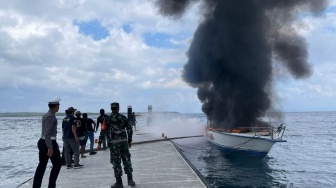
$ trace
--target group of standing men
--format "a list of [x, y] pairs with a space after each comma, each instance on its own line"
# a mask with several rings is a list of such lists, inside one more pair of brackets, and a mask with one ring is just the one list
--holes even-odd
[[[93, 150], [94, 138], [94, 132], [98, 131], [99, 124], [106, 123], [107, 129], [100, 132], [98, 150], [103, 142], [104, 149], [106, 149], [106, 140], [108, 146], [110, 149], [110, 161], [113, 166], [116, 183], [110, 187], [113, 188], [119, 188], [123, 187], [122, 178], [121, 180], [122, 172], [121, 161], [123, 162], [125, 175], [127, 174], [128, 185], [135, 186], [132, 175], [133, 169], [132, 170], [131, 156], [129, 149], [132, 145], [132, 139], [133, 129], [126, 116], [119, 113], [119, 103], [113, 102], [111, 106], [112, 113], [108, 116], [102, 108], [100, 111], [100, 115], [97, 120], [97, 124], [90, 118], [88, 118], [86, 113], [83, 113], [83, 118], [81, 118], [81, 112], [70, 106], [66, 111], [66, 116], [63, 120], [62, 125], [65, 162], [68, 168], [80, 168], [84, 165], [79, 164], [79, 153], [81, 152], [81, 156], [83, 158], [87, 157], [84, 154], [87, 138], [90, 138], [90, 155], [93, 155], [97, 153]], [[33, 188], [41, 187], [41, 185], [45, 170], [49, 159], [51, 160], [53, 166], [50, 174], [48, 187], [56, 187], [56, 181], [62, 164], [61, 160], [59, 147], [56, 141], [57, 127], [57, 120], [55, 115], [57, 111], [58, 113], [60, 98], [48, 102], [49, 110], [42, 118], [42, 130], [41, 137], [37, 143], [39, 151], [39, 163], [36, 170], [33, 183]], [[71, 165], [71, 159], [70, 152], [72, 149], [74, 156], [74, 165]], [[79, 144], [82, 148], [79, 152]], [[74, 115], [76, 111], [76, 118]]]
[[[62, 137], [64, 145], [63, 146], [64, 148], [63, 153], [67, 167], [67, 169], [74, 168], [80, 168], [84, 165], [79, 164], [79, 156], [81, 153], [81, 158], [86, 158], [85, 154], [84, 156], [86, 143], [88, 138], [90, 138], [90, 155], [97, 154], [93, 149], [94, 129], [92, 126], [96, 127], [96, 123], [92, 119], [88, 117], [86, 113], [83, 113], [83, 119], [81, 112], [76, 109], [70, 106], [66, 111], [66, 116], [62, 122], [62, 127], [63, 137]], [[74, 155], [74, 165], [71, 165], [71, 158], [70, 151], [72, 151]], [[80, 146], [80, 151], [79, 149]]]

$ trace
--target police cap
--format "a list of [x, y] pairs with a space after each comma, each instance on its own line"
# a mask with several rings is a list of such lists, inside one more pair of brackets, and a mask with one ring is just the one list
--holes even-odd
[[57, 99], [50, 100], [49, 99], [48, 104], [57, 105], [59, 105], [59, 102], [62, 100], [59, 98], [55, 98]]

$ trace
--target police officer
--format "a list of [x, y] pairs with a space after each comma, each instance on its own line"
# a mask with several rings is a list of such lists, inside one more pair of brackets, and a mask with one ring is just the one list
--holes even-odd
[[133, 171], [131, 161], [131, 155], [128, 149], [131, 147], [133, 130], [131, 125], [129, 123], [128, 119], [123, 115], [119, 113], [119, 103], [113, 102], [111, 106], [112, 113], [107, 119], [109, 143], [110, 151], [110, 162], [112, 163], [114, 170], [114, 174], [116, 179], [116, 183], [110, 187], [113, 188], [119, 188], [123, 187], [122, 178], [121, 179], [122, 173], [121, 160], [123, 161], [124, 169], [125, 174], [127, 174], [128, 180], [128, 185], [135, 186], [135, 182], [133, 180], [132, 173]]
[[52, 188], [56, 187], [56, 182], [62, 165], [58, 143], [56, 142], [57, 126], [57, 120], [55, 115], [59, 110], [59, 105], [60, 98], [48, 102], [49, 111], [43, 115], [42, 120], [42, 126], [41, 137], [37, 143], [39, 151], [39, 163], [35, 172], [33, 184], [33, 188], [40, 188], [42, 183], [43, 176], [49, 159], [51, 160], [52, 164], [52, 169], [50, 173], [48, 188]]

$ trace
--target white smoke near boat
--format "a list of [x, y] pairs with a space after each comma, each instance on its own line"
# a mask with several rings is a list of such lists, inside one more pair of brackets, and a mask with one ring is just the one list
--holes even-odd
[[148, 132], [155, 133], [159, 135], [163, 133], [167, 138], [180, 137], [185, 137], [192, 136], [203, 135], [205, 134], [206, 126], [206, 122], [199, 121], [201, 120], [197, 118], [189, 118], [191, 117], [186, 118], [186, 115], [181, 114], [177, 113], [155, 113], [152, 118], [153, 121], [152, 121], [151, 125], [147, 125], [147, 127], [143, 128]]

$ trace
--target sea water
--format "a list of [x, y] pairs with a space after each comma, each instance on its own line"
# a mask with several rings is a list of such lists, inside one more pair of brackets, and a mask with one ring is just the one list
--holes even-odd
[[[261, 159], [239, 155], [232, 153], [228, 154], [207, 141], [205, 137], [182, 139], [173, 141], [184, 155], [200, 173], [212, 187], [238, 188], [242, 187], [251, 188], [336, 188], [336, 137], [336, 112], [307, 112], [305, 113], [282, 113], [282, 121], [286, 127], [286, 131], [283, 137], [287, 142], [275, 144], [269, 153], [265, 158]], [[41, 115], [27, 114], [17, 114], [13, 113], [4, 117], [0, 117], [0, 132], [2, 137], [0, 140], [0, 188], [16, 187], [25, 181], [33, 177], [38, 161], [38, 152], [36, 143], [41, 134]], [[172, 129], [181, 129], [175, 131], [184, 133], [199, 121], [201, 125], [206, 123], [206, 117], [202, 114], [191, 114], [167, 113], [160, 116], [169, 116], [168, 120], [174, 119]], [[146, 114], [138, 117], [138, 122], [137, 127], [146, 126]], [[61, 131], [60, 123], [63, 117], [57, 116], [59, 121], [58, 130], [58, 135]], [[59, 134], [57, 143], [62, 144]], [[95, 120], [97, 115], [88, 115]], [[94, 137], [99, 137], [97, 132]], [[163, 125], [169, 127], [169, 123]], [[182, 118], [182, 122], [177, 120]], [[48, 167], [52, 166], [49, 162]], [[179, 124], [184, 121], [183, 125]]]
[[266, 157], [261, 159], [239, 155], [232, 153], [228, 154], [209, 142], [204, 138], [194, 138], [175, 141], [185, 155], [201, 173], [205, 178], [213, 187], [234, 188], [238, 187], [255, 188], [336, 188], [336, 112], [308, 112], [306, 113], [283, 113], [283, 119], [286, 130], [283, 139], [288, 141], [284, 143], [276, 143]]

